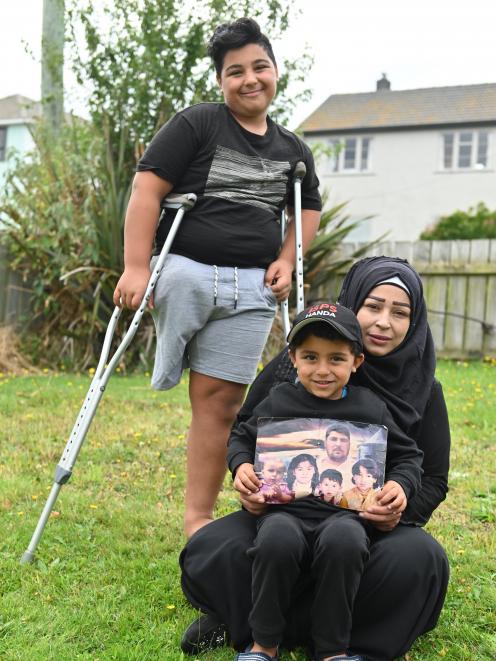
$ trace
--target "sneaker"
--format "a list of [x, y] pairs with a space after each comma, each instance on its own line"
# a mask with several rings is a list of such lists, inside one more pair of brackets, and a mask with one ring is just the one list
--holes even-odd
[[226, 627], [214, 617], [210, 615], [201, 615], [188, 626], [182, 637], [180, 645], [182, 651], [188, 655], [196, 655], [206, 651], [226, 645], [230, 641]]
[[[358, 655], [349, 656], [345, 655], [342, 655], [334, 658], [332, 661], [362, 661], [362, 657]], [[317, 657], [315, 657], [315, 661], [320, 661], [322, 660]]]
[[278, 655], [271, 657], [267, 654], [262, 652], [254, 652], [250, 650], [240, 653], [236, 654], [234, 661], [279, 661]]

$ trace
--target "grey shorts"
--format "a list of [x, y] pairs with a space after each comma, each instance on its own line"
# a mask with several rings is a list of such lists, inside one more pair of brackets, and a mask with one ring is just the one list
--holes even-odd
[[[277, 302], [271, 289], [264, 284], [265, 270], [257, 268], [246, 268], [216, 267], [200, 263], [176, 254], [168, 254], [155, 289], [153, 318], [155, 322], [157, 339], [155, 362], [152, 379], [152, 388], [159, 390], [165, 390], [173, 387], [180, 381], [183, 369], [189, 367], [198, 373], [237, 383], [248, 384], [253, 381], [262, 352], [274, 318]], [[152, 268], [158, 258], [152, 258]]]

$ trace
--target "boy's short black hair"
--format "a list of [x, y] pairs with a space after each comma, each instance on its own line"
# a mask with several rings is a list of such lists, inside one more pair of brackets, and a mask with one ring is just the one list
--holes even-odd
[[318, 338], [344, 342], [348, 345], [355, 356], [359, 356], [362, 352], [362, 347], [357, 343], [347, 339], [335, 329], [327, 323], [323, 321], [318, 321], [304, 326], [294, 335], [289, 344], [289, 349], [293, 354], [297, 347], [301, 345], [308, 337], [314, 336]]
[[341, 472], [334, 469], [326, 469], [320, 474], [319, 481], [320, 485], [324, 479], [328, 479], [342, 485], [343, 477]]
[[259, 24], [253, 19], [245, 17], [230, 23], [225, 23], [218, 26], [209, 41], [207, 49], [207, 53], [213, 60], [217, 75], [220, 76], [222, 69], [225, 55], [228, 51], [238, 49], [250, 44], [256, 44], [260, 46], [264, 49], [276, 67], [276, 61], [271, 44], [267, 36], [262, 33]]

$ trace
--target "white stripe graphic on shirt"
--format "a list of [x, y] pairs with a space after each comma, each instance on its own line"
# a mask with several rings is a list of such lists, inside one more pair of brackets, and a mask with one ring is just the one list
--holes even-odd
[[253, 205], [276, 213], [285, 195], [290, 167], [290, 163], [286, 161], [275, 161], [258, 157], [248, 156], [231, 149], [221, 146], [217, 146], [206, 183], [204, 196], [209, 197], [217, 197], [240, 203]]

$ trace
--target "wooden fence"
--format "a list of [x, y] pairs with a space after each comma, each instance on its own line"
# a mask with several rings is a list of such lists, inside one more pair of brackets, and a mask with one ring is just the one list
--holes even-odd
[[[438, 354], [448, 357], [476, 357], [496, 354], [496, 240], [384, 242], [374, 247], [366, 255], [388, 255], [406, 258], [419, 272], [423, 280], [429, 315], [429, 320]], [[29, 294], [24, 284], [8, 268], [4, 249], [0, 245], [0, 324], [18, 326], [29, 314]], [[344, 273], [313, 294], [320, 297], [334, 299], [338, 293]], [[361, 245], [356, 243], [344, 243], [341, 247], [342, 254], [348, 256]]]
[[29, 315], [29, 291], [18, 275], [9, 269], [6, 249], [0, 244], [0, 325], [17, 326]]
[[[407, 259], [421, 275], [429, 314], [429, 321], [438, 354], [447, 357], [477, 357], [496, 354], [496, 240], [476, 240], [466, 241], [382, 242], [367, 252], [365, 256], [388, 255]], [[344, 273], [318, 291], [319, 297], [334, 298], [339, 290]], [[343, 243], [340, 252], [344, 256], [350, 256], [362, 244], [356, 243]]]

